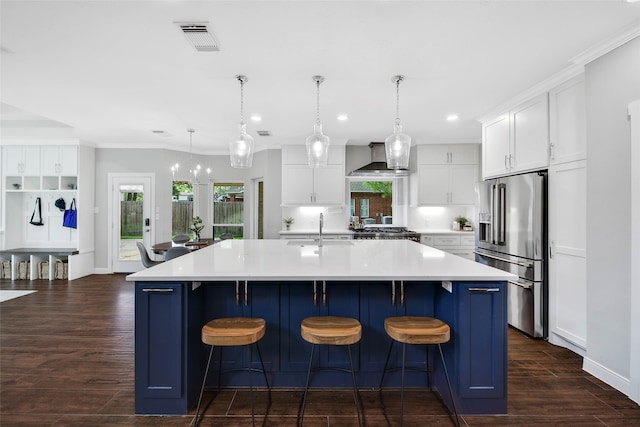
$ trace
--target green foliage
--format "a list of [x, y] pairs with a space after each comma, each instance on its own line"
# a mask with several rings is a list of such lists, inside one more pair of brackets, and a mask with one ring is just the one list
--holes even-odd
[[455, 218], [455, 221], [459, 223], [462, 228], [468, 221], [469, 220], [465, 217], [463, 216], [459, 216]]
[[295, 219], [292, 217], [287, 217], [283, 219], [283, 223], [290, 225], [291, 224], [295, 222]]
[[193, 194], [193, 189], [192, 185], [188, 182], [184, 181], [173, 181], [172, 184], [172, 196], [177, 197], [181, 195], [189, 194]]
[[374, 193], [381, 193], [382, 198], [392, 198], [392, 181], [367, 181], [362, 183], [370, 188]]

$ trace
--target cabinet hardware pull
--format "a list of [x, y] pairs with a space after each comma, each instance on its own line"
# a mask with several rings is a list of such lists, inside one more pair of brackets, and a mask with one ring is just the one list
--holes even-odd
[[396, 305], [396, 289], [395, 282], [396, 281], [392, 280], [391, 285], [391, 304], [394, 308]]
[[244, 282], [244, 298], [245, 306], [248, 306], [248, 282], [246, 279]]
[[317, 283], [314, 279], [313, 284], [313, 305], [315, 306], [319, 305], [317, 303]]
[[504, 169], [507, 170], [508, 170], [508, 168], [507, 161], [508, 157], [506, 154], [504, 157]]
[[236, 281], [236, 290], [235, 288], [236, 294], [236, 305], [239, 306], [240, 304], [240, 296], [239, 281]]
[[480, 293], [491, 293], [500, 292], [500, 289], [498, 288], [469, 288], [469, 292]]
[[520, 266], [526, 268], [531, 268], [533, 264], [529, 263], [528, 263], [513, 261], [503, 258], [475, 251], [473, 253], [480, 256], [489, 258], [509, 263]]
[[326, 285], [326, 281], [323, 280], [323, 306], [327, 307], [327, 300]]
[[175, 290], [171, 288], [143, 288], [142, 290], [143, 292], [154, 293], [167, 293], [172, 292]]

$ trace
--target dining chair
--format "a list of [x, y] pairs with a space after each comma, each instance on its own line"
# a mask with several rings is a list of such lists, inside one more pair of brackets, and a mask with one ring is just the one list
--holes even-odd
[[166, 262], [167, 261], [176, 258], [189, 253], [191, 252], [190, 249], [184, 246], [176, 246], [168, 249], [164, 257]]
[[181, 235], [176, 235], [172, 240], [172, 246], [185, 246], [186, 243], [189, 242], [190, 238], [188, 235], [184, 234], [179, 234]]
[[147, 268], [151, 267], [158, 264], [162, 263], [164, 261], [156, 261], [152, 260], [149, 256], [146, 248], [143, 243], [139, 242], [136, 242], [136, 245], [140, 253], [141, 260], [144, 267]]

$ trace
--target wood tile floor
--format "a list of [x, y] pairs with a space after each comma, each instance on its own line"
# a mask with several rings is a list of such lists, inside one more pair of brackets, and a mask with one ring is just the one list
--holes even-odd
[[[0, 426], [189, 426], [193, 417], [151, 417], [134, 415], [133, 325], [134, 303], [133, 285], [124, 280], [124, 275], [97, 275], [69, 282], [55, 281], [0, 281], [0, 289], [34, 290], [38, 292], [0, 304]], [[527, 337], [514, 330], [509, 331], [509, 387], [508, 414], [499, 416], [461, 416], [461, 426], [640, 426], [640, 408], [622, 394], [582, 371], [580, 357], [566, 350]], [[357, 426], [357, 419], [350, 391], [315, 390], [310, 393], [305, 418], [305, 426]], [[214, 397], [200, 426], [246, 426], [251, 424], [248, 392], [244, 390], [225, 390]], [[300, 390], [282, 391], [271, 392], [271, 401], [267, 408], [267, 391], [256, 392], [257, 426], [294, 426], [301, 394]], [[453, 421], [433, 393], [413, 390], [407, 394], [405, 404], [405, 426], [421, 426], [427, 425], [453, 426]], [[382, 395], [373, 390], [361, 390], [366, 426], [398, 426], [399, 392], [386, 389]]]

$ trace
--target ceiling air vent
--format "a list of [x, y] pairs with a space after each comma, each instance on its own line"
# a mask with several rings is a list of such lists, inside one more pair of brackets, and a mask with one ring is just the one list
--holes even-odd
[[261, 131], [257, 131], [257, 134], [260, 136], [271, 136], [271, 132], [270, 131], [262, 130]]
[[213, 36], [208, 30], [207, 26], [207, 22], [194, 22], [190, 23], [182, 22], [177, 22], [177, 24], [191, 45], [198, 51], [210, 52], [213, 51], [219, 51], [219, 47], [218, 43]]

